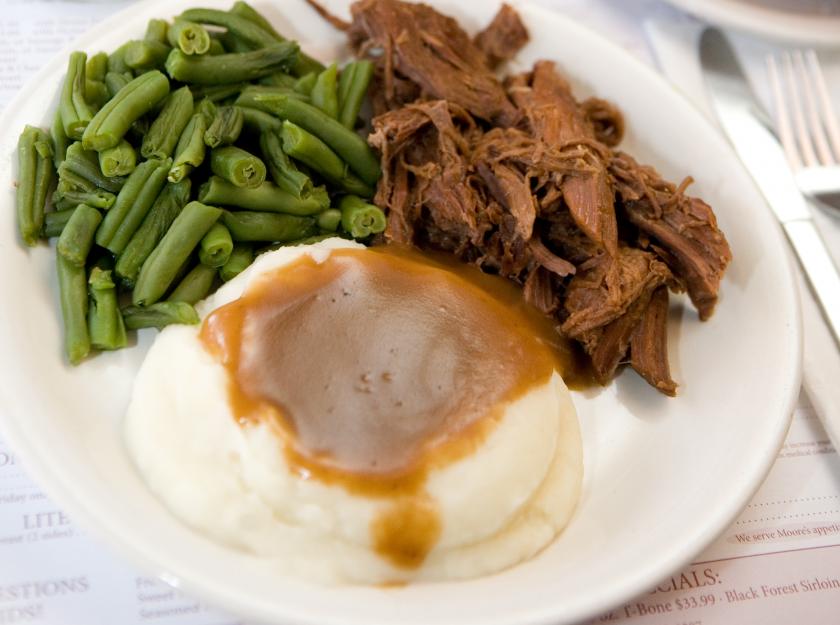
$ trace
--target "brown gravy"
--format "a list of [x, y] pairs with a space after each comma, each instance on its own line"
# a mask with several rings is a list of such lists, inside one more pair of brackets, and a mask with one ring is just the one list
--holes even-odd
[[545, 381], [556, 368], [563, 372], [574, 369], [574, 354], [558, 336], [551, 322], [523, 302], [520, 293], [505, 281], [459, 264], [448, 266], [437, 259], [391, 246], [372, 250], [334, 250], [322, 264], [306, 256], [262, 276], [238, 299], [209, 314], [201, 327], [201, 341], [228, 371], [231, 411], [243, 425], [268, 418], [282, 436], [290, 464], [301, 476], [339, 484], [354, 492], [394, 500], [370, 528], [377, 551], [401, 568], [418, 566], [435, 543], [442, 528], [423, 487], [428, 469], [468, 454], [492, 430], [506, 404]]

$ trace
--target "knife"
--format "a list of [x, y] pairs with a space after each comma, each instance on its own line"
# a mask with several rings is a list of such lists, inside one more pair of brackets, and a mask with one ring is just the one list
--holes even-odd
[[730, 44], [721, 32], [713, 27], [703, 31], [700, 43], [700, 58], [707, 87], [714, 110], [722, 127], [738, 155], [754, 179], [780, 223], [801, 264], [836, 342], [840, 347], [840, 276], [813, 221], [810, 210], [797, 186], [781, 146], [772, 133], [759, 121], [754, 112], [761, 109], [752, 92]]

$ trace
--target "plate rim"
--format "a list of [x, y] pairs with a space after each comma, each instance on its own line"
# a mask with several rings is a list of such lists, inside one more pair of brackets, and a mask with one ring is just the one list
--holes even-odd
[[757, 37], [769, 38], [775, 41], [793, 44], [807, 44], [828, 48], [840, 48], [840, 16], [832, 17], [811, 17], [760, 6], [747, 5], [737, 0], [717, 0], [713, 3], [703, 0], [664, 0], [671, 6], [686, 12], [699, 19]]
[[[130, 564], [152, 573], [168, 584], [203, 598], [214, 597], [218, 607], [248, 618], [265, 619], [281, 619], [301, 625], [343, 625], [366, 622], [352, 616], [314, 615], [286, 610], [281, 616], [271, 604], [253, 603], [232, 591], [227, 593], [210, 579], [193, 578], [171, 571], [169, 567], [127, 541], [112, 525], [99, 518], [73, 494], [73, 488], [55, 467], [32, 451], [32, 445], [18, 425], [26, 417], [26, 409], [16, 401], [0, 380], [0, 398], [3, 408], [0, 418], [0, 432], [25, 469], [56, 504], [69, 513], [75, 523], [101, 539], [104, 546], [117, 553]], [[742, 505], [719, 514], [689, 541], [658, 563], [657, 570], [663, 575], [683, 568], [731, 524], [761, 485], [785, 439], [801, 386], [802, 370], [802, 316], [792, 257], [788, 251], [782, 263], [784, 278], [790, 291], [785, 344], [790, 355], [788, 384], [783, 395], [786, 399], [778, 411], [784, 415], [776, 424], [774, 443], [755, 463], [757, 470], [749, 479], [742, 479], [737, 498]], [[8, 127], [12, 113], [23, 105], [37, 84], [63, 66], [70, 50], [88, 48], [107, 31], [138, 14], [145, 14], [154, 8], [180, 5], [182, 0], [157, 0], [153, 3], [138, 3], [122, 9], [86, 31], [58, 53], [24, 85], [0, 116], [0, 127]], [[685, 95], [675, 88], [657, 71], [593, 29], [560, 12], [543, 7], [528, 0], [514, 0], [515, 7], [564, 23], [562, 27], [572, 29], [622, 54], [635, 70], [660, 83], [690, 107], [713, 141], [730, 153], [740, 163], [732, 148], [710, 121]], [[605, 603], [594, 610], [572, 614], [549, 610], [531, 610], [513, 620], [501, 618], [483, 620], [484, 625], [549, 625], [596, 616], [648, 590], [656, 580], [654, 576], [635, 575], [634, 583], [626, 583]], [[778, 244], [787, 250], [781, 228], [764, 200], [765, 216]], [[462, 0], [462, 6], [482, 0]], [[746, 179], [753, 179], [741, 164]], [[763, 200], [762, 192], [756, 186], [756, 191]]]

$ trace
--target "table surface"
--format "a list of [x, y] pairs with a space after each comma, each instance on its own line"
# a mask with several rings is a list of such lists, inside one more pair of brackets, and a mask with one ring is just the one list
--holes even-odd
[[[831, 622], [840, 606], [840, 458], [824, 432], [807, 397], [803, 394], [795, 411], [790, 433], [765, 483], [735, 523], [691, 565], [658, 584], [651, 591], [592, 622], [620, 621], [637, 625], [692, 623], [699, 625], [742, 623]], [[139, 572], [93, 538], [86, 535], [29, 479], [14, 452], [0, 440], [0, 625], [30, 623], [49, 625], [159, 623], [163, 625], [232, 625], [240, 621], [161, 582], [149, 571]], [[0, 109], [6, 105], [27, 79], [75, 37], [98, 21], [132, 2], [99, 0], [83, 2], [0, 0]], [[604, 34], [647, 63], [656, 65], [656, 55], [646, 34], [649, 23], [685, 25], [687, 18], [656, 0], [537, 0], [538, 4], [564, 12]]]

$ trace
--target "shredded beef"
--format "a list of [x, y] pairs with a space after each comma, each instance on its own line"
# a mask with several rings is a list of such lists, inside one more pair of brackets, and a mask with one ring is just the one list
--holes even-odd
[[555, 319], [562, 334], [582, 344], [598, 380], [606, 384], [627, 361], [649, 383], [664, 394], [673, 395], [677, 387], [670, 374], [667, 349], [668, 292], [687, 291], [702, 320], [711, 316], [731, 252], [709, 205], [685, 194], [690, 178], [677, 187], [616, 148], [624, 133], [624, 119], [615, 105], [595, 97], [579, 103], [552, 61], [538, 61], [530, 71], [499, 80], [490, 69], [513, 55], [527, 40], [527, 31], [514, 10], [505, 5], [487, 28], [471, 40], [455, 21], [424, 5], [391, 0], [362, 0], [352, 5], [351, 45], [377, 64], [372, 94], [374, 115], [369, 143], [380, 152], [383, 173], [374, 200], [389, 213], [385, 240], [442, 250], [521, 285], [526, 301]]
[[494, 68], [503, 62], [511, 59], [528, 41], [528, 33], [517, 12], [507, 4], [503, 4], [492, 21], [492, 22], [474, 38], [474, 43], [484, 54], [488, 66]]

